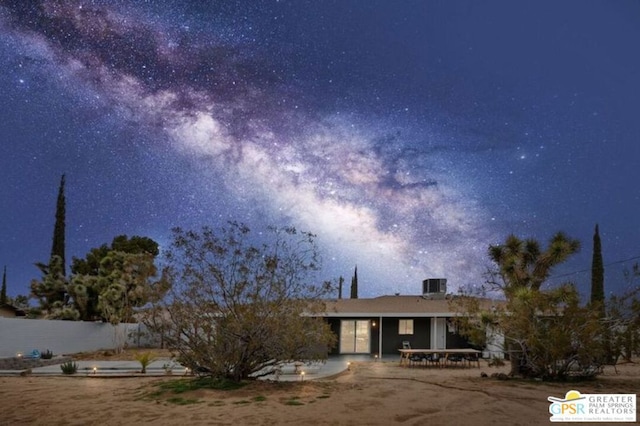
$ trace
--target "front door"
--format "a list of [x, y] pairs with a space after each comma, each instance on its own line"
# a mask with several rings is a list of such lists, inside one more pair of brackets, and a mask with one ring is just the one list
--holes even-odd
[[370, 353], [370, 321], [366, 320], [341, 320], [340, 339], [340, 353]]
[[446, 349], [446, 318], [432, 318], [431, 321], [432, 328], [431, 337], [431, 349]]

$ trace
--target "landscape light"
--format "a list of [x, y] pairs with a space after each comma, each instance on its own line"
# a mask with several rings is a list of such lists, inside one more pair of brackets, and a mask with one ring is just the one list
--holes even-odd
[[94, 366], [93, 369], [93, 374], [96, 374], [97, 372], [97, 367]]
[[300, 373], [301, 377], [301, 381], [304, 381], [305, 372], [303, 371]]
[[347, 362], [347, 370], [350, 371], [351, 362]]
[[21, 358], [23, 355], [23, 353], [21, 352], [17, 352], [16, 355], [16, 357]]

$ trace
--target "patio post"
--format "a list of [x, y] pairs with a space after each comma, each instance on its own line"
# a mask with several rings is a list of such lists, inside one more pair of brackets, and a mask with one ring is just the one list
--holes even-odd
[[382, 361], [382, 316], [380, 316], [379, 319], [379, 339], [378, 352], [378, 360]]

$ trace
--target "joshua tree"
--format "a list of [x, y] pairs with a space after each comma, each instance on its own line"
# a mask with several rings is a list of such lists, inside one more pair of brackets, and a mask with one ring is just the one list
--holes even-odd
[[537, 330], [532, 330], [531, 326], [536, 324], [545, 325], [539, 322], [541, 308], [545, 310], [553, 308], [552, 304], [560, 303], [563, 297], [567, 297], [569, 293], [560, 292], [552, 297], [542, 295], [541, 288], [554, 268], [579, 250], [579, 242], [568, 237], [562, 233], [557, 233], [552, 238], [547, 249], [543, 251], [537, 241], [532, 239], [522, 240], [513, 235], [508, 236], [504, 244], [489, 247], [489, 257], [497, 267], [491, 274], [498, 279], [494, 281], [504, 293], [513, 316], [502, 324], [505, 332], [507, 351], [510, 356], [513, 375], [529, 374], [525, 369], [533, 349], [530, 340]]

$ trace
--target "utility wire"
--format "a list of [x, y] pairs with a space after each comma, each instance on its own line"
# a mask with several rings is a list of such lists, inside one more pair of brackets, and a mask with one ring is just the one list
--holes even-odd
[[[550, 279], [561, 278], [581, 273], [590, 271], [592, 269], [588, 268], [590, 269], [586, 269], [572, 272], [554, 276], [550, 277]], [[633, 260], [640, 259], [640, 256], [636, 256], [627, 259], [611, 262], [603, 266], [606, 267], [617, 264], [625, 263]]]

